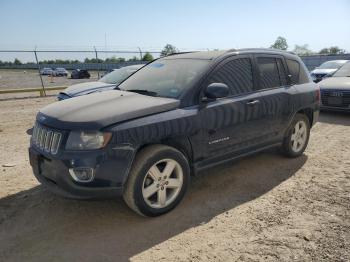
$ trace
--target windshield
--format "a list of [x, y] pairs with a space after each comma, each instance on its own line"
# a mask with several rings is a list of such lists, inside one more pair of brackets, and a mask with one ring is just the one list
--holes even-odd
[[138, 69], [123, 67], [125, 68], [116, 69], [106, 75], [99, 80], [101, 82], [107, 83], [110, 84], [118, 84], [128, 77]]
[[317, 68], [321, 69], [337, 69], [341, 67], [344, 63], [345, 62], [337, 61], [330, 61], [326, 62], [322, 64]]
[[157, 96], [174, 98], [178, 98], [186, 88], [188, 88], [193, 82], [196, 77], [203, 72], [209, 63], [209, 60], [189, 59], [161, 59], [153, 62], [143, 68], [122, 83], [119, 87], [121, 90], [130, 91], [143, 91], [144, 94], [148, 93]]
[[335, 77], [350, 77], [350, 62], [349, 62], [345, 64], [332, 76]]

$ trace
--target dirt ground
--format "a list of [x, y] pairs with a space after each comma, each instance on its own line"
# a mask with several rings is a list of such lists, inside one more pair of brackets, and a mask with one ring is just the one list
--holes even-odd
[[25, 132], [32, 126], [35, 115], [38, 109], [53, 101], [55, 97], [41, 98], [11, 99], [0, 97], [0, 261], [125, 261], [129, 259], [135, 261], [350, 261], [350, 115], [332, 113], [322, 113], [318, 124], [313, 128], [309, 145], [304, 155], [295, 159], [284, 158], [274, 151], [258, 154], [234, 163], [214, 168], [192, 179], [190, 189], [183, 202], [173, 212], [157, 218], [143, 218], [130, 211], [121, 199], [94, 201], [79, 201], [62, 199], [50, 193], [35, 180], [29, 165], [27, 151], [30, 136]]
[[[3, 89], [29, 88], [37, 88], [41, 87], [41, 81], [37, 70], [26, 70], [4, 69], [0, 69], [0, 90]], [[90, 81], [97, 81], [98, 77], [97, 71], [88, 71], [91, 75], [91, 79], [70, 79], [70, 70], [68, 77], [56, 77], [52, 78], [52, 80], [50, 76], [42, 76], [43, 81], [45, 87], [64, 86], [68, 86], [79, 83]], [[101, 70], [100, 75], [103, 73]]]

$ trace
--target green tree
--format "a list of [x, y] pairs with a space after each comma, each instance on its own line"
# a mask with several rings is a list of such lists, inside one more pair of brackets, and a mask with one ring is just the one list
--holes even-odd
[[279, 36], [274, 43], [274, 44], [271, 45], [270, 48], [283, 50], [287, 50], [288, 48], [288, 46], [286, 38], [285, 38], [281, 36]]
[[14, 63], [14, 65], [22, 65], [22, 63], [19, 59], [15, 58]]
[[154, 60], [153, 56], [148, 52], [146, 53], [145, 54], [142, 59], [142, 61], [150, 61]]
[[177, 48], [174, 46], [170, 44], [167, 44], [163, 49], [161, 52], [160, 56], [162, 57], [165, 56], [179, 52]]
[[315, 53], [311, 50], [309, 48], [308, 44], [303, 44], [305, 45], [295, 45], [295, 47], [293, 51], [295, 53], [300, 56], [305, 56], [314, 54]]

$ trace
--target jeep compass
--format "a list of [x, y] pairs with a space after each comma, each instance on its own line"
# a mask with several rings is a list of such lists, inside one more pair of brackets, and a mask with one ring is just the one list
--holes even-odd
[[308, 143], [311, 128], [318, 119], [320, 103], [320, 90], [312, 81], [301, 59], [293, 53], [268, 49], [242, 49], [236, 50], [182, 53], [160, 58], [148, 64], [119, 85], [118, 89], [69, 99], [46, 106], [37, 114], [29, 149], [30, 161], [35, 175], [40, 182], [58, 194], [68, 197], [81, 199], [122, 196], [129, 207], [141, 215], [156, 216], [172, 210], [184, 197], [191, 176], [203, 169], [272, 147], [279, 147], [287, 157], [298, 157], [303, 153]]

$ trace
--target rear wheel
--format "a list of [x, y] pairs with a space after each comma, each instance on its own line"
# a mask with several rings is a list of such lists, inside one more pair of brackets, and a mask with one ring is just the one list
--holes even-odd
[[190, 169], [186, 157], [179, 151], [168, 146], [160, 145], [154, 145], [143, 149], [136, 157], [128, 178], [123, 195], [125, 201], [131, 209], [142, 215], [149, 216], [157, 216], [170, 211], [181, 201], [185, 193], [189, 183], [190, 173]]
[[310, 130], [310, 125], [309, 120], [305, 115], [301, 114], [297, 114], [293, 120], [290, 127], [287, 132], [286, 136], [283, 141], [282, 150], [285, 155], [289, 157], [296, 157], [301, 155], [305, 150], [307, 146], [309, 140]]

